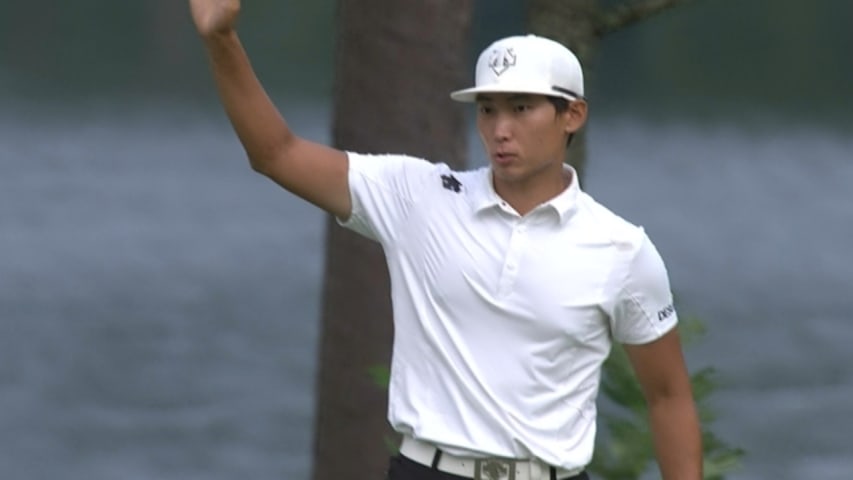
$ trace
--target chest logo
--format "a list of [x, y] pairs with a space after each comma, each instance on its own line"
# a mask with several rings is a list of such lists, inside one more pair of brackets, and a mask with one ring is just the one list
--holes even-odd
[[441, 175], [442, 187], [453, 192], [460, 193], [462, 184], [452, 175]]

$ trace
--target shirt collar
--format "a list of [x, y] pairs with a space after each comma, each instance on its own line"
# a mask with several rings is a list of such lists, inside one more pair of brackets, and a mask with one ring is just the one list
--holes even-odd
[[[563, 164], [563, 170], [571, 176], [570, 184], [560, 194], [541, 205], [537, 209], [550, 209], [558, 215], [561, 223], [566, 221], [576, 209], [578, 197], [581, 191], [580, 184], [576, 170], [568, 164]], [[472, 197], [472, 204], [474, 211], [478, 213], [491, 208], [502, 208], [506, 207], [504, 200], [494, 191], [491, 168], [485, 166], [481, 171], [479, 186]]]

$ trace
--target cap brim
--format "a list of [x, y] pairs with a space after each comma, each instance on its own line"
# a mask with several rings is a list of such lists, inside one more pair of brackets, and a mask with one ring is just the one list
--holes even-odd
[[575, 101], [578, 97], [559, 91], [552, 87], [548, 86], [538, 86], [505, 84], [503, 85], [492, 85], [458, 90], [450, 93], [451, 99], [461, 102], [472, 103], [477, 101], [477, 97], [482, 94], [495, 93], [507, 93], [530, 94], [560, 97]]

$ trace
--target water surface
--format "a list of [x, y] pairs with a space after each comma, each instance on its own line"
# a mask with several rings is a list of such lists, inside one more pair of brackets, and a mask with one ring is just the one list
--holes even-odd
[[[93, 112], [27, 109], [0, 112], [0, 477], [28, 479], [307, 479], [309, 473], [315, 361], [324, 222], [320, 213], [251, 171], [222, 113], [173, 106], [117, 104]], [[683, 312], [703, 317], [710, 333], [687, 351], [691, 366], [715, 365], [727, 384], [714, 397], [719, 435], [749, 452], [742, 471], [730, 478], [814, 478], [848, 480], [853, 473], [851, 344], [853, 340], [853, 258], [847, 248], [853, 235], [853, 143], [848, 136], [808, 126], [791, 129], [729, 125], [644, 124], [628, 117], [595, 119], [590, 127], [591, 161], [584, 188], [618, 213], [646, 228], [666, 259]], [[328, 140], [326, 108], [296, 105], [287, 110], [292, 126], [312, 139]]]

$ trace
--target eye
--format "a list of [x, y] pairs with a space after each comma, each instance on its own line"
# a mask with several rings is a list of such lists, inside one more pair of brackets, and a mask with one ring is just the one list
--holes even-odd
[[478, 108], [479, 113], [482, 114], [487, 115], [492, 113], [494, 109], [490, 106], [481, 104]]
[[532, 109], [532, 105], [528, 104], [516, 104], [513, 108], [513, 110], [517, 113], [523, 113]]

